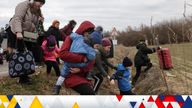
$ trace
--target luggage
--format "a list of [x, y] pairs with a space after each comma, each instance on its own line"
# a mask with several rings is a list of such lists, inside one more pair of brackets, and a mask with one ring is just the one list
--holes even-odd
[[171, 57], [170, 52], [171, 51], [167, 48], [162, 48], [158, 50], [157, 51], [157, 52], [159, 60], [160, 68], [162, 69], [166, 69], [167, 70], [173, 68]]
[[33, 74], [35, 71], [35, 65], [34, 58], [32, 52], [27, 50], [25, 46], [25, 49], [21, 48], [22, 47], [26, 45], [19, 45], [20, 44], [24, 44], [24, 42], [20, 42], [23, 40], [18, 40], [20, 41], [19, 43], [17, 39], [18, 44], [17, 42], [19, 49], [18, 47], [17, 50], [17, 51], [12, 54], [10, 58], [9, 65], [9, 74], [11, 78], [18, 77], [25, 75]]

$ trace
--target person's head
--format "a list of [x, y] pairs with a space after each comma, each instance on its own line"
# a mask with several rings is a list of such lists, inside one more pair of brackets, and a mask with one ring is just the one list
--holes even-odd
[[97, 26], [95, 29], [95, 31], [101, 32], [102, 34], [103, 30], [103, 27], [101, 26]]
[[98, 32], [94, 31], [91, 35], [91, 40], [94, 48], [98, 48], [99, 44], [100, 46], [102, 42], [102, 34]]
[[70, 24], [73, 29], [76, 25], [77, 24], [75, 20], [70, 20], [69, 23]]
[[95, 25], [91, 22], [89, 21], [85, 21], [81, 23], [79, 27], [76, 31], [76, 33], [84, 36], [85, 37], [91, 36], [89, 35], [93, 32], [94, 32]]
[[109, 38], [103, 38], [102, 41], [102, 45], [104, 49], [106, 52], [110, 52], [111, 46], [112, 44]]
[[122, 63], [124, 67], [131, 67], [133, 64], [130, 58], [126, 57], [124, 58]]
[[45, 0], [30, 0], [31, 5], [32, 3], [33, 8], [38, 10], [45, 4]]
[[48, 36], [46, 40], [47, 40], [47, 44], [46, 45], [49, 51], [53, 51], [55, 47], [56, 43], [56, 41], [55, 36], [51, 35], [49, 36]]
[[58, 20], [54, 20], [52, 23], [52, 27], [58, 28], [59, 29], [60, 22]]
[[32, 13], [36, 14], [41, 15], [41, 13], [40, 8], [45, 4], [45, 0], [29, 0], [31, 8]]

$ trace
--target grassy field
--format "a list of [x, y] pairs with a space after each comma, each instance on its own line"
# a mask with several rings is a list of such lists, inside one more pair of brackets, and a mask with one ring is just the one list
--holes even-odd
[[[172, 56], [172, 60], [174, 68], [171, 70], [161, 70], [159, 67], [159, 63], [158, 58], [156, 53], [150, 55], [151, 60], [154, 65], [150, 71], [146, 73], [142, 73], [141, 77], [140, 78], [133, 91], [138, 94], [154, 95], [161, 94], [191, 94], [192, 92], [192, 55], [192, 44], [179, 44], [175, 45], [174, 44], [170, 45], [165, 45], [161, 47], [168, 48], [169, 48]], [[20, 95], [18, 94], [27, 95], [50, 95], [52, 92], [55, 83], [57, 78], [54, 72], [52, 72], [52, 76], [48, 79], [45, 72], [45, 68], [43, 68], [40, 74], [32, 76], [33, 80], [33, 84], [31, 85], [22, 85], [17, 83], [17, 79], [12, 79], [8, 77], [6, 77], [2, 79], [0, 79], [0, 94], [8, 94], [10, 95], [15, 94]], [[137, 51], [135, 47], [125, 47], [121, 45], [115, 47], [115, 57], [109, 61], [114, 64], [116, 64], [121, 63], [123, 57], [128, 56], [133, 60], [136, 52]], [[105, 79], [100, 89], [98, 94], [102, 95], [113, 94], [119, 93], [118, 92], [117, 86], [111, 86], [109, 85], [109, 81]], [[77, 93], [69, 89], [67, 89], [63, 87], [61, 93], [62, 95], [66, 95], [77, 94]], [[133, 77], [135, 73], [135, 69], [133, 66], [132, 71], [132, 75]], [[166, 84], [165, 81], [163, 75], [165, 75], [166, 80]], [[114, 70], [111, 70], [110, 74], [112, 74]], [[167, 82], [168, 86], [168, 88], [166, 85]]]

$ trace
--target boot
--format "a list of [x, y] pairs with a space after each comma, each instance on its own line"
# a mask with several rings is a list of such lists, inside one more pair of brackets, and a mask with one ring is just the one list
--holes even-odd
[[53, 95], [59, 95], [61, 87], [62, 86], [56, 85], [55, 86], [53, 90]]

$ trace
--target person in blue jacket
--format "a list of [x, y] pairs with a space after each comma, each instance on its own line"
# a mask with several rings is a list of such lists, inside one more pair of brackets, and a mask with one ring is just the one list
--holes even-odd
[[113, 85], [115, 84], [115, 80], [117, 80], [118, 84], [118, 87], [120, 91], [120, 95], [136, 95], [132, 92], [131, 88], [132, 90], [132, 86], [130, 80], [131, 74], [131, 70], [130, 68], [133, 64], [131, 60], [127, 57], [126, 56], [123, 60], [122, 64], [118, 64], [117, 69], [117, 70], [112, 76], [110, 79], [110, 81], [111, 79], [110, 84]]

